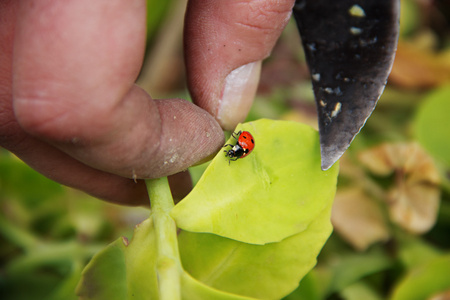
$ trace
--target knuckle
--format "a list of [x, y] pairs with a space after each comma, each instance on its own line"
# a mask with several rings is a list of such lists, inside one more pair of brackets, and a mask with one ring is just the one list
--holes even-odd
[[17, 97], [14, 99], [15, 105], [14, 109], [17, 120], [21, 127], [26, 131], [32, 134], [40, 136], [47, 136], [56, 129], [61, 128], [61, 121], [64, 115], [58, 107], [58, 103], [48, 98], [40, 97], [36, 95], [30, 95], [32, 96], [21, 97]]

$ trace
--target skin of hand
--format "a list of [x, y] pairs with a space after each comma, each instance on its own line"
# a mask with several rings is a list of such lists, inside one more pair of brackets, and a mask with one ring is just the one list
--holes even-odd
[[[142, 65], [145, 47], [146, 0], [68, 0], [5, 0], [0, 2], [0, 146], [12, 152], [37, 171], [62, 184], [82, 190], [96, 197], [119, 204], [136, 205], [149, 204], [144, 181], [134, 179], [168, 176], [186, 170], [189, 166], [214, 155], [224, 144], [223, 129], [231, 130], [245, 118], [251, 106], [258, 82], [262, 59], [267, 57], [290, 17], [294, 1], [279, 1], [193, 0], [188, 3], [185, 22], [185, 56], [189, 89], [196, 104], [180, 99], [154, 99], [134, 83]], [[168, 179], [172, 187], [187, 190], [190, 186], [186, 183], [187, 171]]]

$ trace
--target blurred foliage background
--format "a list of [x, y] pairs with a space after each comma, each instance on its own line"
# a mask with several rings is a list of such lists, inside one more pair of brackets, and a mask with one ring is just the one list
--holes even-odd
[[[301, 287], [285, 298], [290, 300], [305, 299], [450, 299], [450, 117], [450, 2], [443, 0], [402, 0], [401, 34], [394, 66], [387, 86], [376, 109], [340, 162], [341, 169], [332, 218], [335, 230], [319, 257], [318, 265], [302, 282]], [[74, 293], [81, 271], [92, 255], [119, 236], [131, 237], [133, 226], [148, 217], [148, 209], [115, 206], [92, 198], [80, 192], [62, 186], [38, 174], [5, 150], [0, 149], [0, 294], [2, 299], [75, 299]], [[284, 31], [271, 56], [264, 62], [258, 92], [248, 120], [267, 118], [299, 121], [317, 127], [316, 111], [309, 75], [295, 24], [291, 22]], [[148, 43], [147, 56], [138, 83], [156, 98], [175, 97], [190, 99], [185, 84], [182, 48], [182, 31], [185, 1], [166, 1], [148, 0]], [[190, 169], [194, 183], [199, 179], [204, 165]]]

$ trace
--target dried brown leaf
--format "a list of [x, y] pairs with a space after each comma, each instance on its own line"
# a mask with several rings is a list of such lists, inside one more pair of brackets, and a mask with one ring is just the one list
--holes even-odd
[[427, 300], [450, 300], [450, 290], [445, 290], [447, 291], [440, 292], [437, 294], [432, 296]]
[[440, 181], [439, 174], [435, 166], [433, 161], [417, 143], [404, 143], [402, 144], [385, 144], [368, 150], [361, 153], [359, 157], [360, 161], [373, 173], [381, 176], [395, 173], [394, 181], [386, 199], [392, 221], [411, 232], [419, 234], [427, 232], [435, 223], [439, 206], [440, 196], [440, 191], [439, 187]]
[[417, 45], [403, 41], [399, 41], [394, 64], [389, 79], [391, 82], [404, 88], [411, 88], [415, 89], [420, 88], [429, 88], [438, 86], [450, 82], [450, 65], [446, 60], [446, 53], [434, 53], [430, 50], [420, 49]]
[[386, 224], [385, 218], [379, 205], [376, 201], [370, 198], [360, 189], [355, 188], [337, 192], [333, 206], [331, 219], [336, 231], [347, 241], [357, 249], [362, 251], [374, 243], [387, 240], [389, 237], [389, 231]]

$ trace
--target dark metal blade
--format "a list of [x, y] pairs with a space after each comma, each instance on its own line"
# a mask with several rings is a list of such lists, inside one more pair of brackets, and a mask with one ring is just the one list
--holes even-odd
[[400, 7], [399, 0], [297, 0], [293, 12], [301, 37], [307, 61], [311, 74], [318, 114], [322, 165], [323, 170], [330, 168], [341, 156], [349, 146], [356, 135], [361, 129], [374, 109], [379, 98], [383, 91], [393, 63], [399, 32], [399, 15]]

